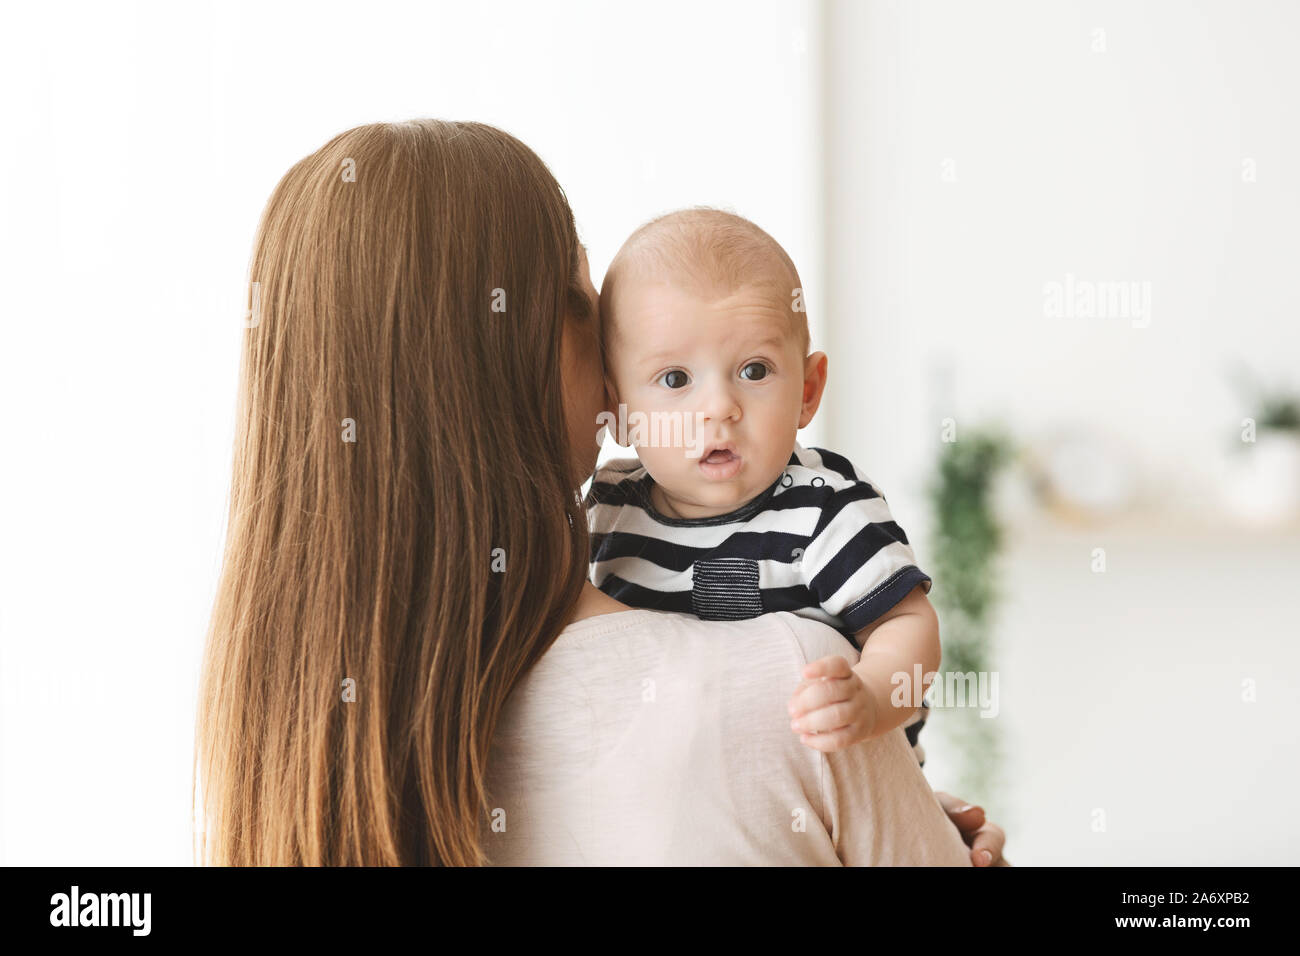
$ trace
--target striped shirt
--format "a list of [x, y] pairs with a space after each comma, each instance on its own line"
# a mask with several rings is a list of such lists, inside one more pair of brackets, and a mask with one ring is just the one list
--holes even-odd
[[[764, 492], [730, 513], [699, 519], [672, 518], [659, 513], [649, 497], [653, 479], [638, 459], [618, 459], [598, 468], [585, 502], [592, 538], [591, 581], [605, 593], [632, 607], [680, 612], [706, 620], [739, 620], [785, 610], [833, 626], [857, 646], [854, 634], [890, 610], [919, 584], [928, 592], [932, 580], [919, 568], [904, 531], [891, 517], [884, 496], [842, 456], [821, 448], [804, 448], [797, 443], [784, 471]], [[920, 761], [925, 757], [916, 740], [927, 713], [924, 706], [903, 725]]]

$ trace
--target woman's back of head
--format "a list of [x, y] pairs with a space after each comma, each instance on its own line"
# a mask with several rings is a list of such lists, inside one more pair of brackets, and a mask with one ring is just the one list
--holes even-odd
[[563, 627], [586, 579], [586, 523], [576, 499], [560, 384], [562, 319], [574, 315], [595, 327], [578, 275], [579, 251], [570, 207], [548, 169], [525, 145], [491, 126], [424, 120], [359, 127], [341, 134], [295, 165], [277, 185], [261, 219], [251, 265], [256, 315], [246, 331], [226, 554], [204, 662], [196, 757], [204, 836], [200, 859], [223, 864], [363, 864], [478, 863], [485, 755], [504, 699]]

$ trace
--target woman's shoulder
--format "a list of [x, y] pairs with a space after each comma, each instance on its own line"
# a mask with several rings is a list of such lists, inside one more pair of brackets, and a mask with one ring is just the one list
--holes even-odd
[[[669, 864], [786, 865], [838, 862], [827, 820], [825, 755], [802, 745], [791, 728], [786, 703], [800, 681], [804, 661], [829, 653], [856, 653], [832, 628], [782, 612], [740, 621], [702, 621], [687, 615], [651, 610], [630, 610], [584, 618], [566, 628], [512, 694], [494, 738], [494, 773], [500, 807], [514, 807], [514, 818], [548, 821], [545, 828], [512, 826], [502, 859], [509, 861], [607, 861]], [[565, 834], [569, 843], [557, 848], [540, 830]], [[791, 811], [806, 818], [806, 828], [791, 829]], [[625, 821], [616, 835], [607, 833], [610, 818]]]
[[558, 646], [580, 646], [596, 642], [644, 642], [651, 646], [671, 647], [682, 642], [701, 641], [733, 646], [736, 641], [747, 645], [752, 653], [781, 658], [812, 660], [838, 653], [855, 662], [859, 653], [838, 631], [827, 625], [786, 611], [769, 613], [756, 618], [734, 621], [704, 621], [689, 615], [645, 609], [634, 609], [585, 618], [566, 628], [556, 642]]
[[780, 612], [765, 616], [778, 620], [788, 631], [792, 641], [798, 647], [807, 663], [834, 654], [839, 654], [855, 664], [860, 653], [840, 632], [826, 624], [788, 612]]
[[859, 652], [835, 628], [788, 612], [774, 612], [754, 618], [734, 621], [704, 621], [689, 615], [645, 609], [612, 613], [584, 619], [566, 629], [533, 671], [540, 682], [569, 681], [580, 676], [584, 684], [593, 688], [620, 684], [624, 678], [652, 676], [659, 688], [672, 687], [676, 699], [716, 711], [719, 717], [766, 715], [759, 723], [790, 737], [784, 704], [797, 686], [806, 663], [837, 653], [854, 663]]

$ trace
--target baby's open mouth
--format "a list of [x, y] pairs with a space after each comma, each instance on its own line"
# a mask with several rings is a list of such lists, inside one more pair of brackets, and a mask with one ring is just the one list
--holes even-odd
[[724, 479], [732, 477], [740, 470], [742, 459], [730, 445], [711, 448], [700, 459], [699, 466], [705, 476], [714, 479]]

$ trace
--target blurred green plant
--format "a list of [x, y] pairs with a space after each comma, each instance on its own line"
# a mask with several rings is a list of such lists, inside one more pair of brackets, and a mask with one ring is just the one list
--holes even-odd
[[1262, 383], [1258, 377], [1243, 366], [1239, 366], [1230, 374], [1237, 388], [1253, 406], [1252, 416], [1258, 430], [1300, 431], [1300, 393], [1289, 388], [1278, 388]]
[[1267, 429], [1292, 431], [1300, 430], [1300, 399], [1293, 395], [1278, 393], [1262, 395], [1259, 410], [1256, 415], [1257, 427], [1262, 430]]
[[[935, 584], [931, 596], [940, 618], [943, 653], [942, 672], [986, 674], [994, 670], [992, 625], [999, 595], [996, 563], [1004, 538], [993, 507], [994, 486], [1000, 471], [1013, 459], [1014, 445], [1001, 429], [986, 426], [954, 442], [944, 444], [928, 492], [933, 518], [933, 529], [927, 558]], [[1003, 756], [1001, 736], [994, 719], [981, 718], [978, 707], [944, 707], [937, 726], [956, 743], [961, 761], [956, 792], [965, 799], [990, 807], [999, 802]]]

